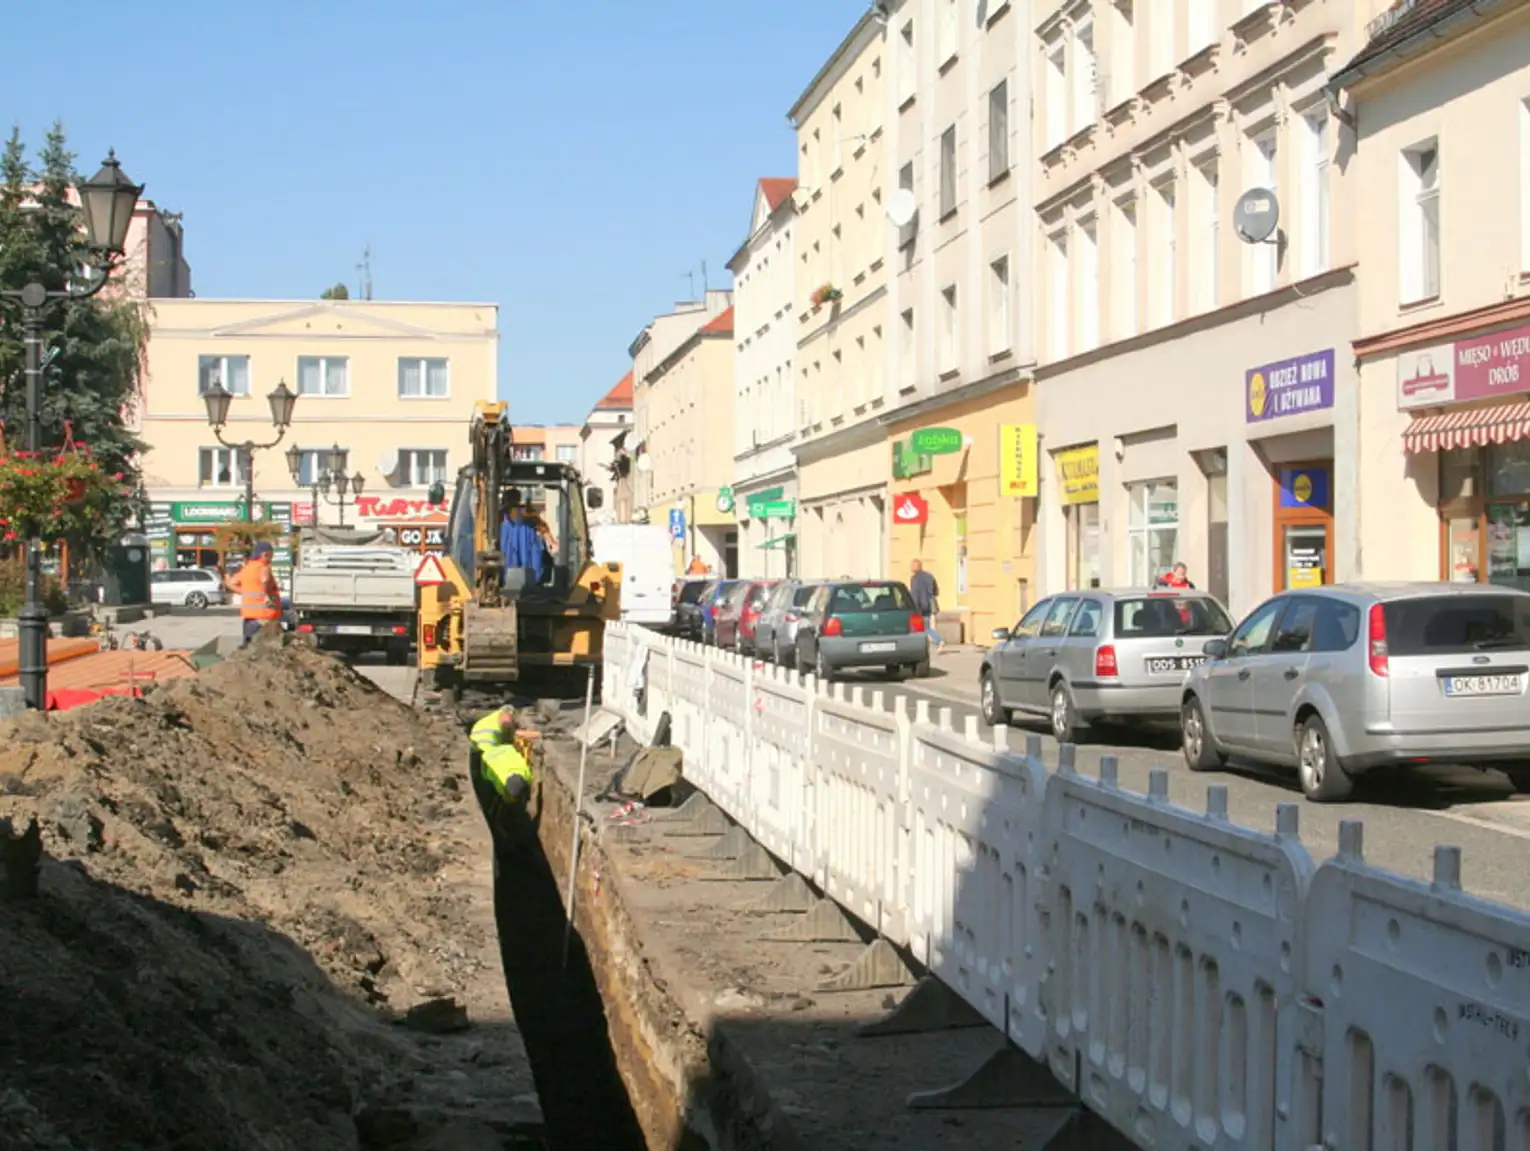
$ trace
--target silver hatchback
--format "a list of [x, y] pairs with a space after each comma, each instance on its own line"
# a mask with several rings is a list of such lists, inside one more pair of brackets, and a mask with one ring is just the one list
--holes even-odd
[[1522, 788], [1530, 783], [1530, 594], [1492, 585], [1436, 583], [1367, 583], [1281, 592], [1258, 607], [1227, 637], [1205, 643], [1206, 662], [1191, 673], [1184, 686], [1181, 714], [1184, 753], [1191, 770], [1213, 770], [1232, 756], [1297, 769], [1303, 792], [1313, 801], [1339, 801], [1350, 795], [1356, 775], [1379, 768], [1437, 762], [1501, 768]]
[[1008, 723], [1014, 713], [1048, 717], [1055, 737], [1061, 742], [1073, 742], [1091, 722], [1144, 721], [1172, 722], [1178, 717], [1186, 673], [1206, 659], [1201, 649], [1206, 638], [1225, 636], [1232, 624], [1223, 606], [1212, 595], [1191, 589], [1109, 591], [1094, 589], [1044, 598], [1012, 628], [993, 632], [997, 644], [987, 652], [979, 675], [983, 719], [993, 726]]

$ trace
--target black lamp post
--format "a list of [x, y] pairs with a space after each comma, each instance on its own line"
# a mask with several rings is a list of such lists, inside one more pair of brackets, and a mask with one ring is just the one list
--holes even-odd
[[[366, 481], [359, 471], [351, 476], [347, 477], [348, 451], [335, 444], [323, 457], [324, 463], [308, 486], [311, 491], [317, 525], [318, 519], [317, 511], [320, 504], [320, 497], [338, 507], [339, 520], [338, 526], [345, 527], [345, 505], [347, 493], [351, 494], [353, 502], [361, 496]], [[302, 450], [295, 444], [286, 453], [287, 464], [295, 485], [304, 486], [301, 480]], [[330, 500], [331, 488], [337, 495], [336, 499]]]
[[[0, 289], [0, 298], [20, 301], [23, 321], [28, 452], [37, 456], [41, 451], [42, 322], [44, 309], [49, 300], [81, 300], [95, 295], [104, 288], [123, 253], [128, 232], [143, 186], [135, 185], [122, 170], [112, 151], [94, 178], [78, 184], [87, 244], [98, 260], [83, 277], [54, 290], [34, 280], [17, 289]], [[31, 537], [25, 541], [25, 602], [19, 613], [19, 677], [27, 707], [41, 711], [45, 706], [47, 687], [46, 643], [49, 619], [41, 598], [40, 541]]]
[[274, 447], [282, 441], [291, 423], [297, 397], [282, 380], [267, 396], [273, 425], [278, 430], [275, 439], [260, 444], [251, 439], [235, 443], [225, 438], [222, 430], [227, 422], [233, 396], [220, 383], [205, 394], [204, 399], [209, 423], [219, 444], [234, 451], [237, 459], [243, 464], [245, 476], [244, 517], [247, 523], [253, 522], [254, 483], [253, 478], [254, 452]]

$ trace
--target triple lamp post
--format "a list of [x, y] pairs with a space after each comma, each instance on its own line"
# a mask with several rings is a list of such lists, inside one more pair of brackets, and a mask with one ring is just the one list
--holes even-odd
[[[345, 527], [345, 505], [347, 493], [351, 494], [353, 502], [362, 496], [365, 480], [359, 471], [348, 477], [346, 471], [348, 464], [348, 451], [335, 444], [323, 457], [323, 465], [308, 485], [311, 491], [316, 524], [320, 498], [337, 506], [339, 518], [338, 526]], [[304, 486], [301, 477], [304, 452], [294, 444], [285, 454], [290, 473], [296, 486]], [[339, 498], [330, 500], [331, 488]]]

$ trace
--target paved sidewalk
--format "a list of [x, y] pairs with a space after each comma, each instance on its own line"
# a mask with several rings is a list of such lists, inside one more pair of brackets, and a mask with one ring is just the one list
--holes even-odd
[[932, 656], [930, 677], [909, 681], [907, 685], [912, 691], [937, 698], [942, 698], [975, 706], [979, 699], [979, 671], [986, 648], [973, 645], [946, 644], [936, 649]]

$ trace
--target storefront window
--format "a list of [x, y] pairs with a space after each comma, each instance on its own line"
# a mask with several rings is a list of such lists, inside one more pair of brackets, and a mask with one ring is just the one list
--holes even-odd
[[1157, 579], [1171, 570], [1177, 558], [1178, 503], [1176, 482], [1171, 479], [1129, 485], [1129, 542], [1131, 587], [1150, 587]]
[[1530, 443], [1523, 441], [1514, 441], [1506, 444], [1489, 446], [1488, 459], [1490, 475], [1490, 494], [1494, 497], [1530, 495]]
[[1070, 505], [1064, 509], [1067, 517], [1068, 579], [1069, 590], [1100, 586], [1099, 505], [1093, 502]]
[[1530, 590], [1530, 442], [1515, 441], [1500, 445], [1440, 453], [1441, 578], [1454, 582], [1486, 582]]

